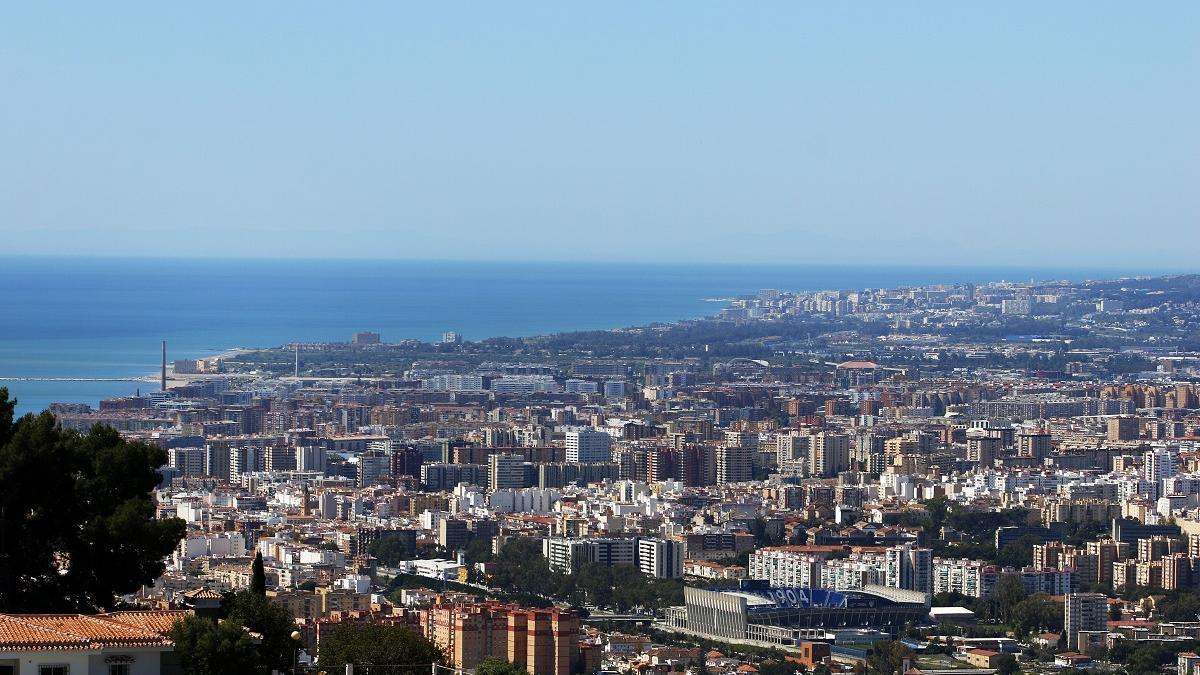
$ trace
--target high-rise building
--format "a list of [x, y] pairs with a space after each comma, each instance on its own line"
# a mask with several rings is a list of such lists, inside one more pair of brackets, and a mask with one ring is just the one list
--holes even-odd
[[612, 460], [611, 449], [611, 438], [608, 434], [590, 429], [582, 429], [566, 432], [566, 460], [570, 463], [591, 463], [608, 462]]
[[1139, 421], [1137, 417], [1129, 416], [1116, 416], [1108, 418], [1107, 423], [1107, 440], [1112, 441], [1126, 441], [1135, 440], [1140, 436], [1139, 427]]
[[1154, 449], [1146, 452], [1143, 456], [1143, 477], [1148, 481], [1154, 483], [1156, 487], [1160, 485], [1162, 480], [1172, 477], [1177, 473], [1176, 462], [1176, 457], [1169, 449]]
[[438, 523], [439, 537], [438, 543], [444, 549], [450, 551], [455, 551], [461, 548], [466, 544], [469, 537], [467, 522], [464, 520], [453, 518], [444, 518]]
[[488, 490], [514, 489], [527, 487], [526, 463], [521, 455], [507, 453], [499, 453], [488, 456]]
[[398, 478], [403, 477], [420, 478], [420, 469], [424, 460], [423, 454], [418, 448], [409, 446], [394, 447], [392, 454], [392, 475]]
[[682, 575], [683, 546], [680, 541], [641, 537], [619, 538], [574, 538], [552, 537], [543, 540], [543, 555], [551, 569], [562, 573], [571, 574], [583, 563], [596, 563], [610, 567], [617, 565], [631, 565], [648, 575], [658, 578], [676, 578]]
[[603, 389], [603, 393], [605, 397], [621, 397], [625, 396], [625, 381], [609, 380], [604, 382]]
[[758, 549], [749, 555], [748, 574], [750, 578], [766, 580], [771, 586], [812, 588], [821, 586], [823, 569], [825, 561], [821, 557], [779, 547]]
[[423, 613], [423, 625], [426, 636], [440, 646], [455, 669], [473, 670], [484, 658], [495, 657], [521, 664], [530, 675], [570, 675], [579, 650], [579, 617], [573, 611], [556, 608], [534, 609], [488, 601], [480, 603], [450, 603], [440, 598], [435, 605]]
[[850, 451], [849, 436], [825, 432], [817, 435], [812, 438], [808, 454], [808, 470], [811, 475], [816, 476], [831, 477], [849, 469]]
[[1129, 544], [1112, 539], [1100, 539], [1099, 542], [1087, 542], [1087, 553], [1097, 557], [1096, 570], [1096, 580], [1103, 584], [1112, 584], [1112, 563], [1129, 559]]
[[649, 481], [658, 482], [678, 480], [681, 476], [681, 452], [672, 448], [655, 448], [648, 451], [647, 456], [647, 477]]
[[327, 454], [325, 448], [319, 445], [310, 445], [295, 448], [296, 462], [296, 469], [303, 472], [317, 472], [324, 473], [327, 468]]
[[1000, 574], [997, 566], [979, 560], [934, 558], [933, 563], [933, 593], [937, 594], [941, 593], [954, 592], [973, 598], [988, 598], [999, 579]]
[[237, 480], [243, 474], [247, 474], [262, 470], [260, 452], [256, 446], [230, 447], [229, 454], [229, 473], [231, 480]]
[[461, 464], [437, 463], [421, 465], [421, 483], [431, 490], [451, 489], [462, 483], [481, 486], [486, 484], [488, 477], [487, 465]]
[[1003, 440], [998, 437], [986, 436], [982, 437], [968, 437], [967, 442], [966, 457], [967, 461], [977, 463], [983, 466], [991, 466], [1000, 455], [1003, 447]]
[[358, 455], [357, 460], [357, 470], [356, 480], [358, 487], [367, 487], [379, 484], [384, 479], [390, 477], [391, 471], [392, 458], [383, 452], [375, 451], [369, 451]]
[[200, 476], [204, 474], [204, 459], [205, 453], [203, 447], [175, 447], [168, 450], [169, 465], [180, 472], [184, 476]]
[[1141, 562], [1149, 562], [1162, 559], [1164, 556], [1182, 551], [1176, 550], [1176, 539], [1169, 537], [1158, 535], [1137, 540], [1136, 553], [1136, 559]]
[[753, 480], [753, 456], [754, 450], [748, 447], [737, 445], [735, 446], [721, 446], [715, 449], [716, 469], [716, 483], [721, 484], [745, 482]]
[[291, 471], [296, 469], [296, 458], [294, 449], [286, 445], [280, 444], [265, 447], [263, 453], [263, 466], [265, 471]]
[[1025, 457], [1030, 457], [1040, 461], [1046, 458], [1050, 453], [1052, 449], [1052, 439], [1050, 433], [1038, 432], [1027, 432], [1016, 435], [1018, 456]]
[[1162, 588], [1166, 590], [1178, 590], [1192, 587], [1192, 559], [1183, 553], [1172, 553], [1163, 557], [1161, 562], [1162, 572]]
[[591, 562], [609, 566], [624, 564], [636, 566], [638, 553], [638, 538], [590, 538], [584, 539], [548, 538], [543, 541], [543, 553], [551, 569], [567, 574], [571, 573], [583, 564]]
[[683, 573], [683, 547], [680, 541], [652, 538], [638, 538], [638, 568], [642, 573], [654, 578], [680, 578]]
[[776, 461], [779, 469], [785, 473], [797, 474], [802, 473], [803, 468], [806, 464], [811, 436], [803, 434], [792, 433], [778, 435], [775, 440]]
[[356, 346], [373, 345], [380, 344], [380, 336], [378, 332], [362, 331], [353, 334], [351, 341], [351, 344]]
[[685, 444], [682, 451], [682, 476], [684, 484], [689, 487], [699, 487], [713, 485], [717, 480], [716, 463], [716, 452], [713, 446], [705, 444]]
[[885, 551], [886, 565], [886, 585], [891, 587], [928, 593], [932, 593], [932, 550], [923, 548], [919, 548], [910, 544], [890, 547]]
[[1106, 629], [1108, 617], [1108, 599], [1104, 594], [1096, 593], [1070, 593], [1066, 595], [1064, 606], [1064, 625], [1067, 635], [1068, 649], [1077, 649], [1079, 645], [1079, 632], [1084, 631], [1100, 631]]

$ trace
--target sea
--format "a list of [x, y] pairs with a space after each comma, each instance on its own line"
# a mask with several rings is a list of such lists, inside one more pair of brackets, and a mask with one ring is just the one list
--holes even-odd
[[794, 290], [855, 289], [939, 283], [1103, 278], [1156, 272], [1143, 270], [833, 265], [742, 265], [595, 262], [93, 258], [87, 257], [0, 257], [0, 384], [18, 399], [17, 414], [40, 411], [53, 402], [83, 402], [95, 405], [103, 398], [132, 394], [154, 385], [111, 379], [142, 377], [158, 370], [161, 340], [168, 341], [168, 359], [198, 358], [237, 348], [280, 346], [291, 342], [348, 341], [354, 331], [378, 331], [385, 343], [407, 339], [436, 340], [446, 331], [456, 331], [469, 340], [500, 336], [526, 336], [576, 330], [617, 328], [703, 317], [717, 313], [732, 298], [766, 289]]

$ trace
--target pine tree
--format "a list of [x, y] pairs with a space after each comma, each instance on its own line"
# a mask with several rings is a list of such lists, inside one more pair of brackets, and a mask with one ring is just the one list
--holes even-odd
[[264, 597], [266, 593], [266, 576], [261, 551], [257, 551], [252, 564], [252, 574], [250, 582], [250, 592]]
[[112, 428], [97, 426], [84, 434], [62, 429], [50, 412], [13, 419], [15, 401], [0, 387], [0, 612], [88, 612], [115, 607], [119, 595], [130, 593], [163, 574], [165, 558], [185, 534], [185, 524], [177, 518], [157, 518], [152, 492], [162, 479], [157, 469], [168, 462], [165, 451], [157, 447], [125, 440]]

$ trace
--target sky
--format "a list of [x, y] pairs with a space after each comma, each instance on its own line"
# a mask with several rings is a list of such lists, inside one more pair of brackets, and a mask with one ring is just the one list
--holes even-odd
[[512, 2], [0, 3], [0, 254], [719, 262], [1195, 267], [1200, 215], [1200, 2], [1024, 2], [813, 3], [811, 2]]

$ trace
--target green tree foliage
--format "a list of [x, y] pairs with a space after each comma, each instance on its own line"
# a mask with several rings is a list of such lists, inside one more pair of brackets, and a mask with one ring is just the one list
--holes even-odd
[[1015, 608], [1026, 596], [1025, 588], [1020, 577], [1014, 574], [1006, 574], [1000, 578], [992, 592], [990, 599], [995, 607], [994, 615], [1006, 623], [1012, 623]]
[[499, 657], [492, 656], [482, 659], [474, 670], [474, 675], [528, 675], [526, 669]]
[[1036, 632], [1058, 632], [1062, 630], [1064, 617], [1062, 605], [1052, 601], [1048, 595], [1039, 593], [1025, 598], [1012, 607], [1011, 612], [1010, 626], [1018, 636]]
[[265, 569], [262, 557], [261, 551], [256, 551], [251, 567], [252, 573], [249, 589], [250, 593], [265, 597], [266, 591], [266, 580]]
[[997, 675], [1015, 675], [1019, 670], [1019, 665], [1016, 656], [1012, 654], [1003, 654], [998, 657], [996, 664], [996, 669]]
[[759, 675], [795, 675], [798, 669], [797, 665], [786, 661], [774, 660], [768, 660], [758, 664], [758, 669]]
[[1024, 536], [1017, 541], [1006, 545], [998, 551], [995, 560], [996, 564], [1006, 567], [1021, 568], [1032, 564], [1032, 546], [1039, 542], [1035, 537]]
[[167, 462], [164, 450], [147, 444], [126, 442], [112, 428], [96, 426], [85, 435], [59, 428], [53, 414], [27, 415], [13, 422], [14, 401], [9, 399], [7, 390], [0, 387], [0, 612], [87, 611], [112, 608], [118, 595], [129, 593], [159, 577], [164, 568], [163, 558], [172, 551], [185, 532], [184, 522], [175, 518], [156, 520], [152, 492], [161, 479], [156, 470]]
[[175, 651], [186, 675], [242, 675], [256, 672], [260, 667], [259, 654], [249, 635], [242, 626], [232, 621], [215, 622], [207, 618], [193, 616], [176, 623], [169, 636], [175, 644]]
[[1195, 621], [1197, 616], [1200, 612], [1200, 595], [1190, 592], [1172, 593], [1158, 603], [1157, 608], [1157, 613], [1160, 619], [1167, 621]]
[[291, 637], [291, 633], [296, 630], [295, 621], [285, 608], [272, 602], [263, 595], [251, 592], [242, 592], [233, 596], [228, 605], [226, 622], [232, 622], [262, 636], [261, 642], [256, 646], [260, 662], [266, 668], [283, 671], [291, 668], [294, 662], [298, 645]]
[[345, 622], [340, 624], [327, 636], [323, 637], [319, 649], [318, 662], [320, 669], [330, 673], [339, 673], [344, 671], [346, 664], [388, 666], [404, 666], [391, 670], [380, 667], [371, 668], [369, 672], [381, 675], [391, 672], [408, 675], [415, 671], [413, 666], [444, 662], [444, 654], [435, 644], [418, 634], [404, 627], [394, 625]]
[[949, 513], [949, 499], [944, 496], [932, 498], [923, 502], [926, 509], [927, 516], [933, 529], [940, 529], [945, 523]]
[[898, 641], [888, 640], [874, 642], [866, 660], [866, 672], [872, 675], [899, 675], [903, 673], [903, 666], [904, 660], [913, 657], [913, 651]]
[[397, 537], [384, 536], [371, 542], [368, 546], [368, 553], [377, 559], [380, 564], [389, 567], [397, 566], [402, 561], [412, 559], [414, 555], [414, 551], [408, 547]]
[[1195, 640], [1169, 643], [1127, 640], [1120, 640], [1115, 642], [1107, 657], [1111, 662], [1125, 664], [1125, 672], [1129, 675], [1146, 675], [1163, 672], [1164, 666], [1174, 663], [1177, 654], [1183, 652], [1193, 652], [1200, 648], [1200, 643]]

